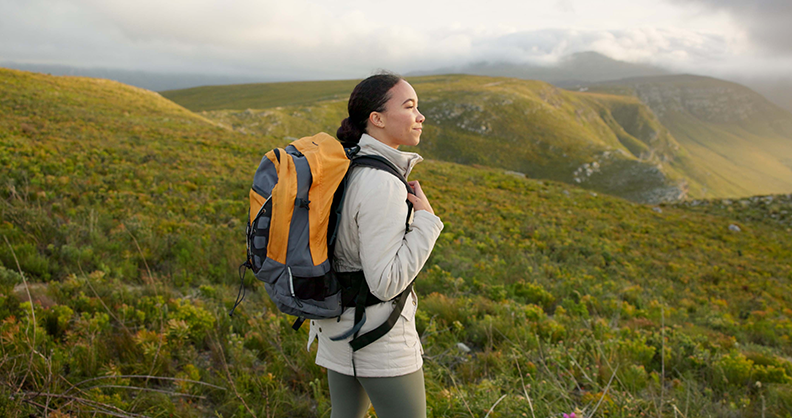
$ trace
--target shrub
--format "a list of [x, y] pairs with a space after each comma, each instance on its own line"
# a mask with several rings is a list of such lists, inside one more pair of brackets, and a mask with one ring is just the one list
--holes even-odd
[[720, 372], [723, 380], [722, 384], [734, 386], [746, 386], [749, 382], [754, 362], [745, 357], [745, 355], [737, 351], [733, 351], [717, 359], [715, 366]]
[[513, 288], [514, 288], [513, 292], [515, 296], [522, 299], [525, 303], [534, 304], [541, 306], [548, 312], [551, 311], [556, 298], [550, 293], [543, 288], [540, 284], [536, 283], [519, 282], [514, 284]]

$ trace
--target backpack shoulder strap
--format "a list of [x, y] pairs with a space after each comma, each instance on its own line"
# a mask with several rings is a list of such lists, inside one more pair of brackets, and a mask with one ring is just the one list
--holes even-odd
[[[354, 167], [359, 166], [368, 167], [381, 170], [390, 173], [401, 181], [406, 188], [409, 194], [415, 194], [415, 192], [406, 179], [390, 161], [383, 157], [375, 155], [366, 155], [364, 156], [355, 157], [351, 162], [349, 170], [351, 171]], [[405, 222], [406, 229], [409, 229], [409, 222], [413, 209], [413, 204], [407, 199], [408, 212]]]
[[[348, 332], [335, 338], [339, 340], [353, 336], [350, 344], [354, 352], [367, 346], [380, 338], [392, 329], [401, 314], [406, 300], [412, 292], [412, 281], [403, 292], [393, 299], [394, 308], [384, 323], [362, 335], [357, 335], [365, 320], [366, 297], [371, 293], [364, 277], [361, 281], [361, 287], [357, 297], [357, 302], [355, 308], [355, 326]], [[383, 157], [374, 155], [354, 157], [350, 165], [350, 170], [357, 166], [368, 167], [388, 172], [400, 180], [405, 186], [408, 192], [414, 195], [414, 191], [405, 178], [392, 163]], [[408, 212], [405, 224], [408, 230], [409, 222], [413, 209], [412, 203], [407, 200]]]
[[350, 170], [357, 166], [363, 166], [377, 169], [391, 173], [402, 182], [410, 193], [414, 194], [414, 191], [405, 178], [392, 163], [383, 157], [375, 155], [367, 155], [363, 156], [354, 157], [350, 165]]

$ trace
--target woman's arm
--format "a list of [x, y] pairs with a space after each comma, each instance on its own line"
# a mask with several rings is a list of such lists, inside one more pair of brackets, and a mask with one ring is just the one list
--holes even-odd
[[361, 167], [360, 185], [356, 199], [358, 204], [357, 218], [361, 263], [372, 294], [382, 300], [389, 300], [400, 294], [417, 275], [427, 260], [443, 227], [442, 221], [432, 213], [424, 209], [415, 211], [409, 231], [405, 231], [405, 224], [408, 211], [407, 202], [407, 192], [404, 184], [390, 174], [382, 171]]

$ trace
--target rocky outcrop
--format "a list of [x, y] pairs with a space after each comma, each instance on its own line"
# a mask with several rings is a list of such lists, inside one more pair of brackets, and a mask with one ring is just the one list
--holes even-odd
[[721, 123], [740, 122], [768, 112], [777, 112], [776, 108], [759, 94], [741, 85], [721, 80], [704, 77], [683, 75], [679, 76], [656, 77], [641, 79], [623, 80], [617, 83], [631, 87], [636, 96], [650, 107], [661, 119], [671, 113], [688, 113], [703, 121]]

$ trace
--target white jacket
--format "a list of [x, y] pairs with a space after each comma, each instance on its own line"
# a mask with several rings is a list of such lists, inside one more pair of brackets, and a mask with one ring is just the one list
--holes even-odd
[[[342, 272], [363, 270], [372, 294], [382, 300], [390, 300], [402, 292], [417, 275], [427, 260], [443, 226], [441, 219], [427, 211], [415, 211], [409, 230], [405, 232], [405, 222], [408, 213], [406, 188], [401, 181], [389, 173], [368, 167], [358, 167], [353, 170], [344, 202], [335, 251], [335, 269]], [[383, 337], [354, 353], [354, 364], [357, 377], [385, 377], [398, 376], [414, 372], [422, 367], [422, 349], [414, 321], [418, 297], [413, 291], [394, 327]], [[354, 308], [347, 308], [339, 319], [311, 320], [308, 347], [318, 338], [319, 343], [316, 358], [316, 364], [342, 374], [353, 375], [353, 352], [348, 339], [334, 342], [329, 339], [352, 329], [354, 321]], [[407, 177], [414, 166], [423, 159], [420, 155], [394, 149], [364, 133], [360, 141], [360, 155], [380, 155], [390, 161]], [[361, 335], [385, 322], [393, 308], [391, 301], [366, 307], [366, 322], [358, 334]]]

